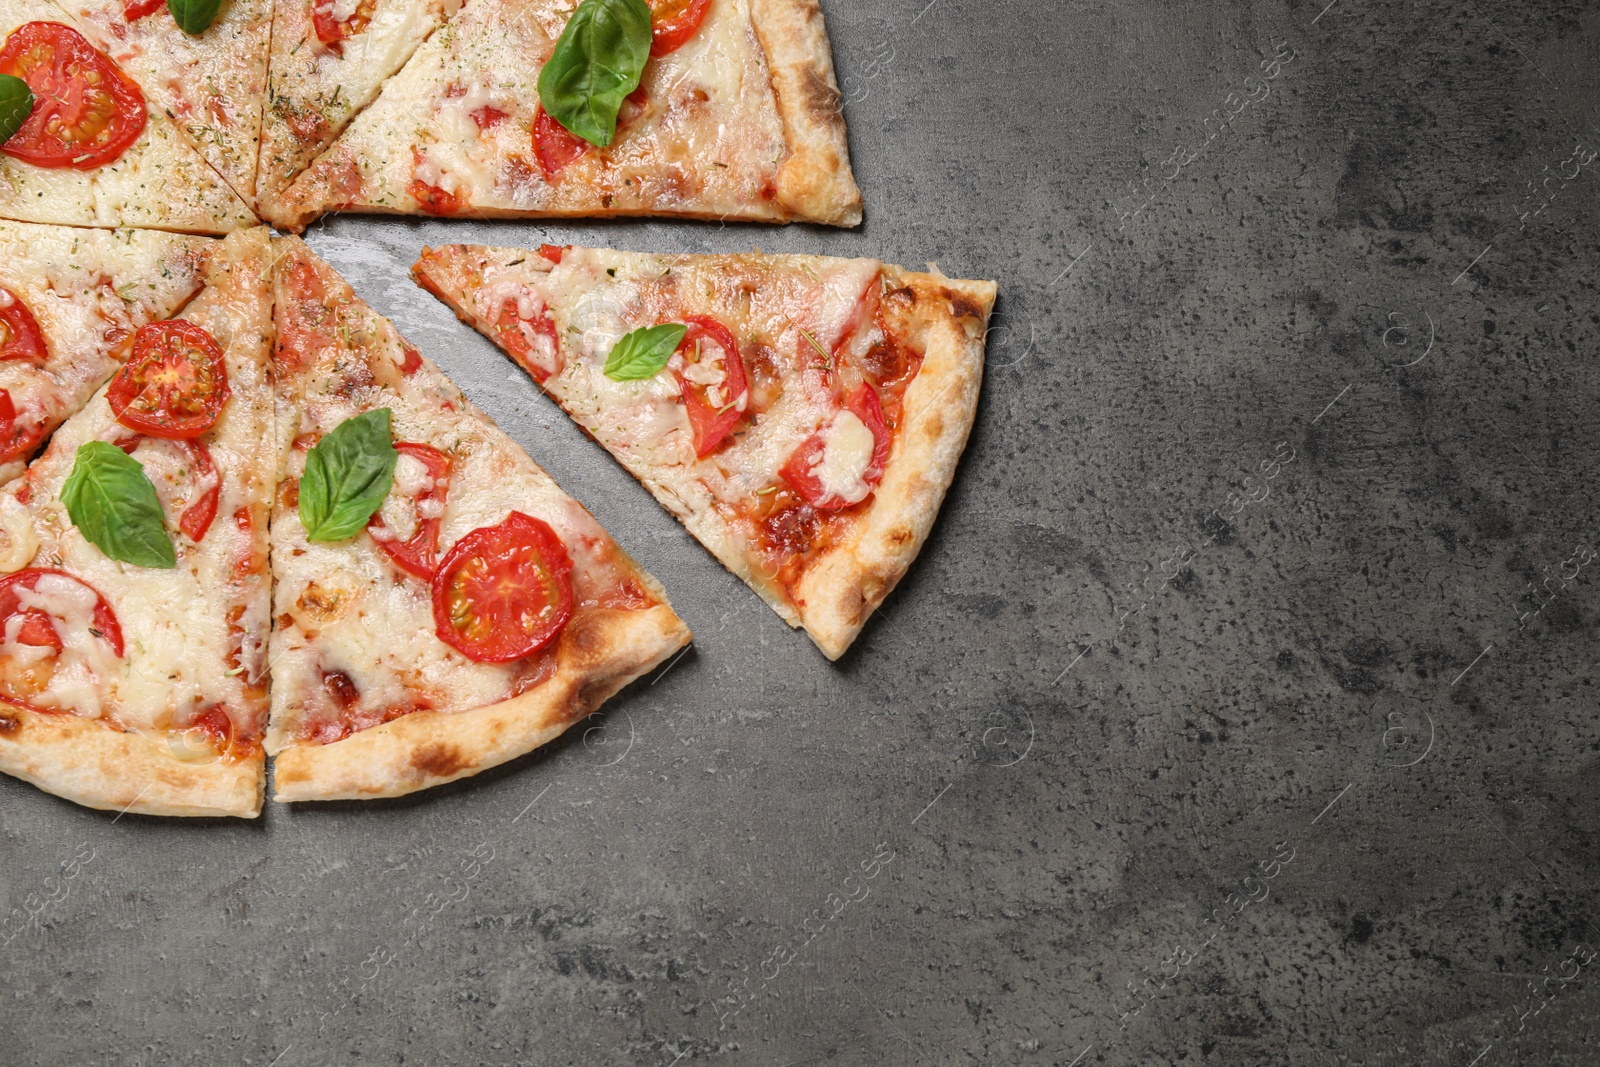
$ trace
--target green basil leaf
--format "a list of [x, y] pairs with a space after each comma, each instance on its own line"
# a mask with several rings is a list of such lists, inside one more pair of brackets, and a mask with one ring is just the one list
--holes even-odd
[[198, 36], [208, 28], [216, 17], [221, 5], [221, 0], [167, 0], [167, 7], [179, 28], [185, 33], [191, 36]]
[[34, 97], [27, 83], [21, 79], [11, 75], [0, 74], [0, 144], [9, 140], [29, 117], [34, 103]]
[[350, 538], [361, 531], [390, 491], [398, 453], [391, 440], [391, 409], [383, 407], [345, 420], [309, 451], [299, 489], [299, 514], [310, 540], [327, 542]]
[[583, 0], [569, 19], [550, 58], [540, 72], [537, 87], [543, 109], [572, 134], [602, 148], [610, 144], [615, 134], [618, 113], [625, 97], [637, 88], [652, 44], [651, 10], [644, 0]]
[[150, 568], [171, 569], [177, 564], [171, 538], [165, 527], [163, 509], [153, 486], [140, 463], [117, 446], [103, 441], [90, 441], [78, 447], [73, 468], [60, 490], [60, 498], [77, 530], [109, 558]]
[[661, 371], [684, 338], [688, 328], [682, 323], [666, 323], [651, 327], [637, 329], [623, 336], [610, 351], [604, 369], [606, 376], [617, 381], [650, 379]]

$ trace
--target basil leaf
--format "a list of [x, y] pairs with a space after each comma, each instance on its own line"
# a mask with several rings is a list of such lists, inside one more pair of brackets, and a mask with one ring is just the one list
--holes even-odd
[[684, 338], [688, 328], [682, 323], [664, 323], [656, 326], [634, 330], [622, 337], [610, 351], [604, 369], [605, 376], [617, 381], [650, 379], [661, 371]]
[[60, 490], [60, 498], [71, 520], [84, 537], [112, 559], [150, 568], [171, 569], [177, 564], [172, 541], [164, 525], [164, 511], [151, 482], [138, 461], [113, 444], [94, 440], [78, 447], [73, 468]]
[[29, 117], [34, 103], [34, 97], [27, 83], [21, 79], [11, 75], [0, 74], [0, 144], [9, 140]]
[[390, 491], [398, 453], [391, 441], [391, 409], [381, 408], [347, 419], [309, 450], [299, 489], [299, 515], [311, 541], [344, 540], [360, 532]]
[[550, 58], [540, 72], [537, 87], [543, 109], [571, 133], [597, 146], [609, 146], [615, 134], [617, 117], [624, 98], [638, 86], [652, 43], [650, 7], [642, 0], [583, 0], [570, 18]]
[[208, 28], [216, 17], [221, 5], [221, 0], [167, 0], [167, 7], [179, 28], [185, 33], [192, 36], [198, 36]]

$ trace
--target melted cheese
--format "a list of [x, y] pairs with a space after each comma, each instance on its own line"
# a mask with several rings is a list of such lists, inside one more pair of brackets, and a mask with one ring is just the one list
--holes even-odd
[[863, 477], [871, 463], [876, 442], [872, 432], [858, 416], [846, 409], [838, 413], [823, 433], [824, 446], [811, 465], [810, 472], [823, 488], [825, 496], [840, 499], [852, 505], [866, 498], [871, 489]]
[[[633, 212], [710, 214], [746, 218], [779, 218], [783, 210], [766, 196], [788, 150], [764, 53], [753, 31], [748, 0], [716, 0], [696, 34], [676, 52], [652, 59], [644, 72], [645, 108], [626, 103], [613, 144], [591, 149], [547, 179], [537, 161], [532, 132], [538, 104], [537, 78], [572, 10], [571, 0], [474, 0], [443, 30], [431, 37], [369, 107], [355, 118], [326, 155], [285, 195], [316, 211], [339, 205], [411, 211], [419, 210], [409, 190], [416, 179], [464, 198], [473, 209], [514, 212], [589, 213]], [[507, 113], [507, 119], [481, 130], [471, 114], [486, 105]], [[424, 163], [414, 164], [412, 149], [424, 154]]]
[[[48, 357], [43, 367], [24, 360], [0, 362], [0, 387], [8, 391], [22, 425], [42, 425], [48, 433], [67, 415], [79, 409], [118, 366], [116, 342], [147, 322], [168, 316], [197, 290], [205, 254], [216, 243], [207, 239], [144, 230], [107, 232], [0, 222], [0, 285], [16, 294], [32, 313], [45, 339]], [[0, 463], [0, 484], [23, 472], [21, 459]]]

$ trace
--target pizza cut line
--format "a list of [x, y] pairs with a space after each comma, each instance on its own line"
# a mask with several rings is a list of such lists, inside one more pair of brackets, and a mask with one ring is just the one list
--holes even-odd
[[[217, 241], [149, 234], [202, 244], [199, 288], [177, 317], [142, 322], [116, 352], [121, 368], [57, 428], [41, 454], [0, 491], [0, 770], [87, 806], [158, 815], [258, 815], [268, 754], [274, 758], [276, 800], [392, 797], [476, 773], [544, 745], [691, 639], [657, 582], [634, 563], [593, 518], [302, 243], [256, 227]], [[55, 345], [60, 321], [45, 315]]]
[[657, 255], [546, 245], [536, 251], [468, 245], [426, 248], [412, 270], [416, 280], [516, 360], [575, 421], [643, 483], [719, 560], [766, 600], [792, 626], [803, 627], [830, 660], [841, 656], [910, 566], [930, 531], [973, 424], [981, 380], [985, 329], [997, 290], [993, 282], [961, 281], [869, 260], [793, 255]]

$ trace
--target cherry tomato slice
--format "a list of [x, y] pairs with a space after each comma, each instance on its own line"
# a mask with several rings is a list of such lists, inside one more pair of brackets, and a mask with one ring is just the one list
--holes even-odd
[[[368, 529], [377, 545], [397, 567], [425, 581], [431, 580], [438, 567], [438, 544], [449, 480], [453, 464], [449, 455], [429, 445], [409, 442], [395, 443], [396, 451], [422, 462], [431, 484], [409, 497], [416, 514], [416, 530], [408, 540], [402, 542], [390, 534], [380, 511], [373, 514], [368, 523]], [[391, 493], [400, 493], [397, 486]]]
[[340, 51], [341, 42], [363, 32], [367, 27], [376, 8], [376, 0], [361, 0], [350, 17], [343, 19], [334, 18], [335, 0], [311, 0], [313, 8], [313, 20], [314, 32], [321, 43]]
[[32, 90], [36, 101], [28, 118], [0, 151], [40, 167], [94, 169], [115, 160], [140, 137], [146, 122], [146, 103], [139, 86], [75, 30], [56, 22], [28, 22], [12, 32], [0, 49], [0, 72], [21, 78]]
[[684, 320], [687, 330], [676, 352], [684, 365], [675, 371], [693, 434], [693, 444], [697, 458], [703, 458], [716, 448], [743, 416], [749, 400], [746, 374], [738, 345], [731, 332], [717, 319], [704, 316], [690, 316]]
[[[826, 424], [798, 447], [780, 470], [782, 478], [817, 510], [843, 510], [867, 499], [881, 479], [886, 467], [891, 440], [876, 393], [869, 385], [864, 384], [847, 399], [843, 408]], [[871, 432], [873, 449], [859, 470], [860, 454], [841, 456], [838, 461], [845, 468], [833, 474], [844, 484], [828, 484], [828, 445], [830, 441], [855, 429], [849, 422], [856, 420]], [[848, 413], [854, 420], [842, 421]]]
[[40, 581], [49, 576], [55, 588], [45, 592], [58, 595], [74, 591], [71, 587], [76, 586], [93, 594], [95, 599], [91, 634], [106, 642], [119, 658], [124, 656], [124, 641], [118, 620], [108, 603], [93, 587], [66, 572], [52, 568], [36, 568], [30, 567], [0, 578], [0, 638], [8, 633], [11, 619], [21, 616], [22, 620], [16, 639], [22, 643], [42, 647], [50, 647], [59, 653], [65, 646], [54, 616], [40, 607], [22, 605], [22, 591], [36, 592]]
[[0, 286], [0, 361], [26, 360], [41, 364], [47, 360], [48, 352], [42, 333], [29, 308], [9, 289]]
[[128, 0], [124, 8], [124, 20], [129, 24], [165, 8], [167, 0]]
[[[193, 542], [201, 541], [214, 520], [219, 501], [221, 484], [209, 449], [201, 442], [193, 440], [172, 440], [171, 444], [185, 452], [189, 463], [189, 482], [197, 488], [209, 481], [209, 486], [202, 492], [194, 495], [179, 518], [178, 528]], [[143, 434], [123, 435], [113, 443], [131, 456], [141, 442], [152, 438]]]
[[[564, 365], [556, 326], [548, 310], [536, 296], [530, 294], [520, 299], [508, 297], [503, 303], [495, 328], [500, 342], [524, 368], [541, 384], [561, 371]], [[531, 317], [524, 317], [523, 310], [531, 311]]]
[[109, 387], [107, 398], [117, 420], [127, 427], [153, 437], [182, 440], [199, 436], [214, 425], [231, 394], [224, 353], [208, 332], [191, 322], [173, 319], [142, 325], [135, 334], [132, 354]]
[[413, 149], [413, 178], [406, 191], [416, 201], [423, 212], [433, 215], [446, 216], [460, 214], [467, 206], [466, 199], [456, 192], [451, 192], [423, 180], [417, 173], [426, 158], [420, 151]]
[[0, 462], [5, 462], [31, 454], [43, 440], [46, 432], [44, 419], [36, 419], [26, 428], [18, 428], [16, 418], [17, 412], [8, 390], [0, 388]]
[[675, 51], [688, 41], [696, 33], [710, 8], [711, 0], [652, 0], [652, 43], [650, 51], [651, 56], [663, 56]]
[[540, 167], [547, 179], [552, 178], [563, 168], [584, 154], [590, 146], [588, 142], [572, 134], [540, 106], [537, 111], [533, 129], [535, 154]]
[[565, 246], [554, 245], [545, 243], [537, 250], [540, 257], [545, 259], [555, 265], [560, 265]]
[[431, 593], [437, 635], [446, 643], [476, 662], [509, 663], [538, 652], [557, 637], [572, 614], [571, 561], [562, 542], [547, 523], [514, 510], [500, 525], [473, 530], [458, 541], [445, 556], [433, 577]]

